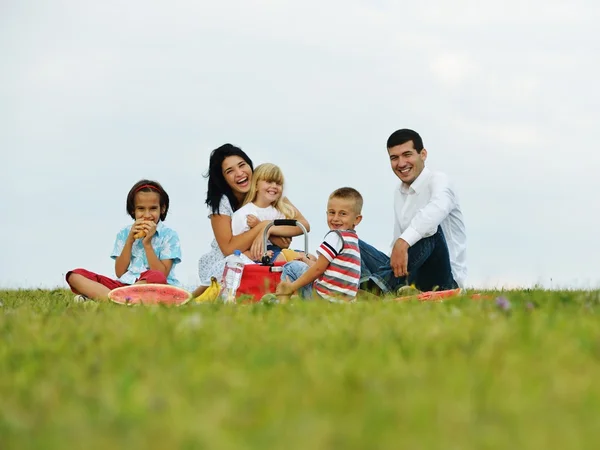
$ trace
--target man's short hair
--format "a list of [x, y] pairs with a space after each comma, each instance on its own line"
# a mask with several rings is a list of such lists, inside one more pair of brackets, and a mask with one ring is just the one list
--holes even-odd
[[416, 131], [409, 129], [400, 129], [391, 134], [387, 141], [387, 148], [389, 149], [396, 146], [401, 145], [412, 140], [414, 149], [419, 153], [424, 149], [423, 142], [421, 137]]
[[329, 199], [338, 198], [347, 200], [351, 200], [354, 204], [354, 210], [357, 214], [361, 214], [363, 203], [363, 198], [361, 194], [355, 189], [350, 187], [343, 187], [335, 190], [330, 194]]

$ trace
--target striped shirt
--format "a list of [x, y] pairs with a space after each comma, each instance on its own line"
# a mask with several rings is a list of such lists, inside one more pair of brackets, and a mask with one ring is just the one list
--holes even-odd
[[330, 263], [323, 275], [314, 281], [314, 288], [320, 296], [331, 301], [352, 301], [356, 296], [359, 284], [361, 269], [360, 251], [358, 245], [358, 238], [355, 230], [331, 230], [325, 237], [324, 241], [317, 250], [317, 252], [327, 258]]

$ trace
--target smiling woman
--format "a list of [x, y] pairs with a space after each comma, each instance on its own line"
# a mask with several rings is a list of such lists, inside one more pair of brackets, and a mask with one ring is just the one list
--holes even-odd
[[[253, 175], [253, 163], [246, 153], [241, 149], [231, 144], [225, 144], [212, 151], [209, 164], [207, 197], [205, 202], [209, 209], [209, 217], [214, 236], [210, 252], [200, 257], [198, 265], [200, 282], [200, 286], [194, 291], [194, 297], [199, 295], [211, 284], [211, 277], [221, 278], [225, 263], [225, 256], [232, 254], [236, 249], [244, 252], [249, 251], [252, 259], [258, 259], [263, 251], [262, 235], [265, 228], [271, 221], [265, 220], [260, 222], [245, 232], [234, 236], [232, 230], [232, 216], [242, 205], [251, 188]], [[303, 232], [299, 227], [283, 226], [269, 228], [270, 242], [282, 248], [287, 248], [291, 242], [291, 237], [299, 235]], [[296, 208], [289, 203], [296, 213], [296, 217], [309, 231], [309, 224]]]

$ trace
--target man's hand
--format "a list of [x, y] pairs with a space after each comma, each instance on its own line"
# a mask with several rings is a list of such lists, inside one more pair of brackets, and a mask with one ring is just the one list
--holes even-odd
[[408, 250], [409, 246], [407, 242], [402, 239], [398, 239], [394, 245], [391, 255], [390, 260], [390, 265], [396, 277], [402, 277], [408, 275]]

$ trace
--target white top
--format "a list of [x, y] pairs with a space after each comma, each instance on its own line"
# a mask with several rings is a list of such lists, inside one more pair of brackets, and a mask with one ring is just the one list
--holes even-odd
[[268, 220], [283, 219], [287, 218], [282, 213], [271, 205], [265, 208], [258, 207], [254, 203], [250, 202], [238, 209], [232, 216], [232, 234], [235, 236], [249, 230], [250, 228], [247, 224], [247, 215], [254, 215], [260, 219], [258, 220]]
[[404, 240], [411, 246], [422, 238], [431, 236], [436, 233], [438, 225], [441, 225], [448, 247], [453, 278], [462, 289], [464, 286], [467, 274], [466, 259], [466, 233], [463, 218], [458, 199], [450, 184], [448, 177], [440, 172], [434, 172], [425, 167], [421, 173], [410, 186], [403, 183], [395, 190], [394, 199], [395, 216], [394, 223], [394, 236], [392, 247], [399, 237]]

